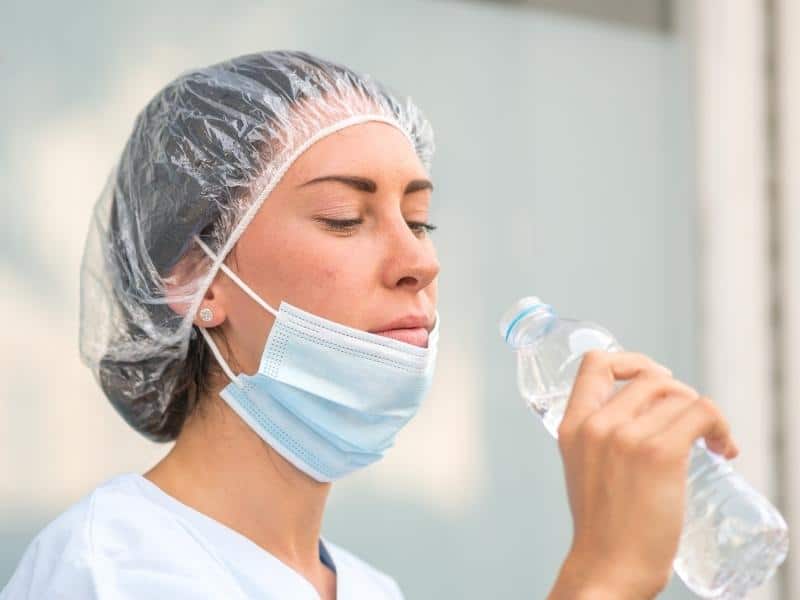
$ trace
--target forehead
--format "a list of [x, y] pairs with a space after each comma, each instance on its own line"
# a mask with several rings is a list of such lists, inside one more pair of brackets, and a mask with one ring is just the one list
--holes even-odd
[[324, 174], [378, 175], [389, 173], [412, 176], [424, 176], [426, 172], [409, 138], [397, 126], [375, 120], [346, 127], [327, 136], [316, 142], [300, 155], [286, 173], [286, 178], [294, 181], [300, 179], [306, 180]]

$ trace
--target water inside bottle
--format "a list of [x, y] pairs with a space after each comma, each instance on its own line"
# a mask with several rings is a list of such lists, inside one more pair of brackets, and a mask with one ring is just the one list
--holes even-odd
[[525, 399], [528, 407], [541, 418], [544, 425], [549, 433], [554, 437], [558, 438], [558, 427], [563, 418], [570, 395], [570, 390], [531, 395]]
[[771, 576], [788, 553], [788, 536], [785, 523], [780, 515], [767, 504], [757, 501], [758, 493], [736, 473], [725, 459], [707, 450], [701, 438], [693, 447], [690, 460], [687, 495], [688, 499], [684, 525], [674, 565], [675, 569], [690, 589], [702, 597], [729, 600], [743, 598], [751, 588], [756, 587]]

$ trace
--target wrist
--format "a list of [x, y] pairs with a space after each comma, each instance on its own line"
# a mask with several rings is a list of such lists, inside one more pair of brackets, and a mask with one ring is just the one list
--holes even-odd
[[624, 597], [619, 594], [619, 590], [615, 590], [613, 585], [608, 582], [595, 580], [587, 576], [586, 572], [577, 565], [573, 559], [568, 558], [562, 565], [555, 583], [546, 600], [617, 600]]
[[654, 589], [650, 591], [651, 586], [628, 580], [624, 577], [618, 576], [613, 570], [604, 567], [594, 560], [586, 560], [574, 554], [570, 553], [562, 565], [552, 591], [548, 596], [546, 600], [649, 600], [655, 597], [659, 590]]

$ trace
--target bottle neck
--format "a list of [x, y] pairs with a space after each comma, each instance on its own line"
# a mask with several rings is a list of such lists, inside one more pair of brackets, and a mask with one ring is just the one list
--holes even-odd
[[507, 343], [516, 348], [533, 344], [551, 329], [557, 318], [552, 306], [542, 303], [527, 307], [518, 313], [509, 325], [505, 338]]

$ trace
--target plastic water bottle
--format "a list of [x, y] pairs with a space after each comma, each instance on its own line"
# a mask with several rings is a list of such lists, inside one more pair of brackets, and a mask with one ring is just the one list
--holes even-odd
[[[689, 588], [701, 597], [719, 599], [737, 599], [772, 576], [788, 553], [788, 531], [785, 521], [775, 507], [738, 475], [724, 458], [708, 450], [701, 438], [692, 448], [688, 476], [687, 500], [684, 523], [678, 550], [673, 565], [674, 569]], [[590, 322], [558, 318], [552, 308], [535, 297], [526, 297], [515, 303], [503, 316], [500, 323], [500, 334], [516, 352], [519, 390], [531, 409], [541, 417], [547, 430], [556, 437], [583, 355], [587, 350], [622, 351], [621, 347], [610, 332], [600, 326]]]

